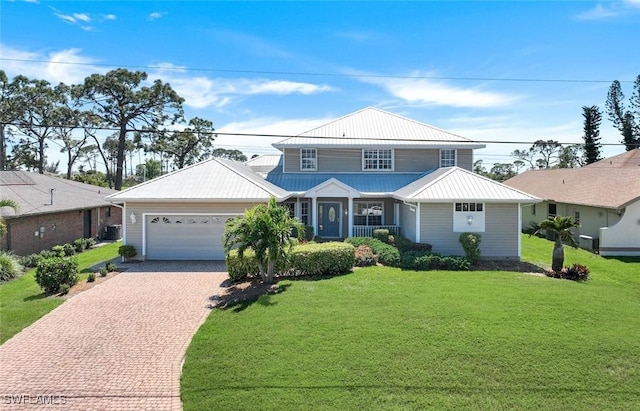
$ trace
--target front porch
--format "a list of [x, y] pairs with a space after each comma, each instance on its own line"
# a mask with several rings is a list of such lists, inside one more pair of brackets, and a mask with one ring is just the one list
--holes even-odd
[[372, 237], [375, 230], [380, 229], [385, 229], [389, 230], [389, 233], [395, 235], [401, 235], [400, 226], [398, 225], [384, 225], [380, 226], [353, 226], [352, 237]]

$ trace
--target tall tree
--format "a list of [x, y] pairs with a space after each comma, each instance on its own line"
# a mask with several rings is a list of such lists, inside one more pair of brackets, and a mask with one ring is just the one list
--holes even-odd
[[583, 106], [584, 128], [584, 133], [583, 137], [584, 141], [584, 158], [586, 164], [590, 164], [600, 160], [601, 158], [601, 151], [602, 145], [600, 142], [600, 132], [599, 128], [602, 120], [602, 113], [597, 105], [590, 106], [592, 107]]
[[583, 155], [584, 147], [580, 144], [575, 144], [562, 147], [558, 159], [557, 168], [576, 168], [580, 167], [584, 164]]
[[623, 137], [622, 141], [627, 151], [640, 147], [640, 76], [639, 74], [634, 83], [634, 92], [631, 99], [631, 110], [627, 110], [623, 102], [624, 96], [619, 80], [615, 80], [612, 84], [607, 95], [606, 106], [608, 117], [615, 127], [619, 130]]
[[163, 157], [168, 157], [177, 169], [181, 169], [187, 166], [206, 159], [212, 155], [213, 142], [216, 136], [214, 133], [215, 130], [211, 121], [196, 117], [190, 120], [186, 128], [182, 130], [172, 131], [164, 130], [160, 133], [156, 133], [152, 131], [147, 131], [138, 134], [138, 140], [147, 139], [151, 142], [146, 147], [147, 151], [159, 154]]
[[212, 151], [212, 157], [223, 158], [234, 160], [239, 162], [243, 162], [247, 161], [247, 158], [242, 151], [235, 149], [230, 149], [217, 148]]
[[42, 175], [45, 167], [47, 142], [55, 138], [56, 127], [65, 121], [68, 97], [68, 87], [63, 84], [53, 87], [45, 80], [32, 80], [28, 82], [20, 82], [20, 92], [29, 103], [25, 105], [22, 115], [17, 121], [16, 126], [26, 138], [21, 140], [20, 147], [23, 152], [21, 157], [35, 159], [37, 171]]
[[30, 81], [24, 76], [16, 76], [11, 82], [4, 71], [0, 69], [0, 171], [7, 169], [7, 151], [10, 133], [10, 128], [12, 124], [22, 117], [25, 107], [24, 100], [24, 96], [21, 91], [22, 89], [21, 85]]
[[126, 69], [120, 68], [109, 72], [104, 75], [94, 74], [85, 79], [84, 84], [75, 88], [74, 93], [84, 103], [93, 107], [96, 116], [100, 118], [101, 124], [107, 127], [113, 127], [117, 129], [118, 141], [114, 187], [118, 190], [122, 189], [123, 172], [127, 135], [129, 131], [145, 127], [151, 130], [156, 130], [165, 126], [168, 122], [172, 124], [183, 119], [182, 98], [168, 85], [157, 79], [149, 87], [141, 84], [147, 80], [147, 74], [139, 71], [131, 72]]

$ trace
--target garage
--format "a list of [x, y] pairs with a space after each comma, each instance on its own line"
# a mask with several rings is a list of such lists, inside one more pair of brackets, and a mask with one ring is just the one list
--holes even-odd
[[151, 260], [224, 260], [224, 251], [221, 239], [224, 232], [224, 223], [232, 216], [212, 215], [175, 215], [164, 214], [160, 215], [147, 215], [145, 223], [146, 227], [146, 259]]

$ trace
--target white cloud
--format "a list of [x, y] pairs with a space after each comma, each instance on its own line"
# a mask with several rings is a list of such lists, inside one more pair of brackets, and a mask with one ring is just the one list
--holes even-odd
[[85, 22], [89, 22], [91, 21], [91, 17], [88, 14], [84, 13], [73, 13], [73, 18], [74, 18], [79, 21]]
[[335, 91], [328, 85], [280, 80], [235, 78], [211, 78], [201, 75], [190, 76], [185, 67], [173, 65], [172, 63], [160, 63], [155, 65], [156, 71], [148, 75], [150, 79], [160, 77], [164, 82], [168, 82], [177, 93], [185, 99], [184, 104], [196, 108], [214, 107], [219, 109], [227, 105], [237, 98], [249, 95], [281, 95], [298, 94], [307, 95]]
[[149, 14], [147, 18], [150, 21], [152, 21], [163, 17], [168, 14], [166, 13], [168, 12], [153, 12]]
[[621, 2], [614, 2], [604, 5], [599, 3], [594, 7], [575, 16], [576, 19], [581, 20], [600, 20], [609, 19], [631, 13], [638, 12], [640, 9], [640, 0], [624, 0]]
[[497, 92], [483, 91], [478, 88], [463, 88], [450, 85], [444, 81], [428, 79], [425, 73], [415, 72], [404, 78], [378, 77], [360, 77], [359, 81], [379, 86], [395, 97], [410, 103], [438, 106], [463, 107], [473, 107], [482, 108], [503, 106], [517, 99], [518, 97]]
[[68, 84], [77, 84], [83, 82], [85, 77], [93, 73], [101, 73], [106, 71], [105, 68], [92, 65], [94, 60], [89, 57], [83, 56], [79, 49], [67, 49], [48, 53], [40, 52], [33, 52], [14, 49], [0, 43], [0, 54], [5, 59], [2, 63], [4, 69], [9, 77], [13, 77], [17, 75], [24, 75], [29, 78], [46, 80], [53, 84], [61, 82]]
[[56, 12], [54, 12], [54, 16], [55, 15], [59, 18], [65, 22], [72, 24], [76, 23], [77, 21], [72, 15], [68, 15]]
[[108, 21], [112, 21], [117, 19], [117, 16], [114, 14], [104, 14], [101, 16], [103, 20]]

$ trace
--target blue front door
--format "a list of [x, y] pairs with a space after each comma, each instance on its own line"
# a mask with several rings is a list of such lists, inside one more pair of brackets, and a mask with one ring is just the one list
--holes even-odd
[[318, 203], [318, 230], [321, 237], [340, 237], [340, 203]]

